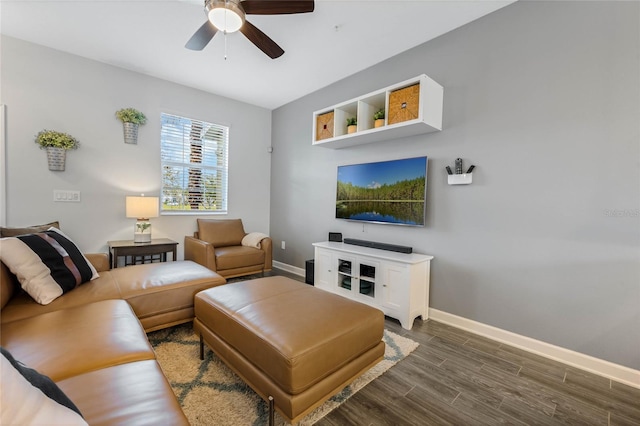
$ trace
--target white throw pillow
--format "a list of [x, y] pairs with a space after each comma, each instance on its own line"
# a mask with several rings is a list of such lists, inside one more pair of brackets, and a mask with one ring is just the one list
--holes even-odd
[[257, 232], [253, 232], [248, 234], [242, 239], [241, 245], [251, 247], [257, 248], [261, 248], [261, 242], [264, 238], [268, 238], [268, 235], [261, 233]]
[[50, 399], [39, 389], [31, 385], [11, 364], [5, 357], [0, 355], [1, 384], [0, 389], [0, 423], [8, 425], [89, 425], [82, 417], [72, 410]]

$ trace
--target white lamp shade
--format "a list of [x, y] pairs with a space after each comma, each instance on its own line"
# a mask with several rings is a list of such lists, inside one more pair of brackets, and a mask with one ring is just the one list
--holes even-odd
[[126, 218], [145, 218], [158, 217], [159, 213], [159, 197], [130, 196], [126, 196]]

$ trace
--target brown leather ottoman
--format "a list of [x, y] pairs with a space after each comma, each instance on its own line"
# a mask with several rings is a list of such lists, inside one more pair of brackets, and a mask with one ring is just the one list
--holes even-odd
[[196, 295], [194, 329], [200, 334], [202, 351], [203, 341], [233, 370], [265, 400], [272, 396], [277, 409], [289, 422], [295, 422], [338, 392], [357, 377], [383, 359], [385, 345], [382, 341], [384, 316], [381, 311], [371, 307], [284, 277], [270, 277], [224, 285], [202, 291]]

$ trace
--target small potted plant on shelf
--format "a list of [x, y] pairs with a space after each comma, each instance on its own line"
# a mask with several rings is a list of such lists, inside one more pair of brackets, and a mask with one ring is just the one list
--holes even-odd
[[353, 118], [349, 118], [346, 120], [347, 124], [347, 132], [348, 134], [355, 133], [357, 130], [357, 118], [355, 117], [351, 117]]
[[385, 118], [385, 112], [384, 108], [380, 109], [374, 113], [373, 117], [374, 121], [374, 128], [376, 128], [384, 126]]
[[138, 129], [139, 125], [145, 125], [147, 118], [143, 113], [133, 108], [125, 108], [115, 112], [116, 117], [122, 121], [123, 125], [124, 137], [125, 143], [132, 144], [137, 144]]
[[72, 136], [66, 133], [44, 129], [36, 135], [35, 141], [41, 148], [47, 150], [48, 166], [50, 171], [65, 171], [66, 155], [66, 150], [77, 149], [79, 146], [79, 141]]

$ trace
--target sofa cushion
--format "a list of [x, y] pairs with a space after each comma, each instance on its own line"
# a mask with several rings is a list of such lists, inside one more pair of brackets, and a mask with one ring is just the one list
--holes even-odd
[[79, 375], [56, 383], [78, 406], [87, 422], [92, 425], [152, 425], [185, 425], [189, 424], [181, 409], [171, 388], [155, 360], [145, 360], [109, 367]]
[[31, 425], [88, 425], [81, 416], [76, 412], [47, 397], [41, 390], [31, 384], [5, 356], [0, 356], [0, 363], [1, 381], [3, 390], [0, 394], [0, 405], [2, 409], [0, 413], [0, 424]]
[[50, 399], [72, 410], [81, 415], [81, 413], [75, 405], [50, 378], [25, 365], [14, 358], [10, 352], [4, 348], [0, 347], [0, 352], [4, 358], [6, 358], [16, 371], [26, 379], [30, 385], [38, 389], [46, 396]]
[[184, 322], [190, 320], [194, 317], [193, 310], [194, 295], [199, 291], [227, 283], [225, 279], [210, 269], [191, 261], [172, 262], [138, 265], [130, 267], [113, 269], [110, 273], [117, 287], [122, 298], [130, 304], [146, 331], [150, 331], [157, 328], [166, 327], [167, 322]]
[[131, 308], [125, 300], [108, 300], [39, 315], [29, 318], [1, 324], [0, 345], [11, 351], [16, 358], [56, 381], [101, 368], [144, 359], [154, 359], [154, 353], [142, 328]]
[[217, 270], [225, 270], [257, 265], [263, 265], [265, 260], [265, 252], [256, 248], [244, 246], [233, 246], [229, 247], [223, 247], [215, 250]]
[[0, 227], [0, 237], [14, 237], [20, 235], [36, 233], [45, 231], [52, 227], [60, 228], [58, 220], [50, 223], [41, 225], [35, 225], [26, 227], [18, 228], [12, 228]]
[[[14, 295], [6, 306], [2, 307], [2, 313], [0, 316], [0, 322], [5, 323], [35, 316], [41, 314], [84, 305], [98, 301], [121, 298], [119, 290], [112, 278], [110, 270], [101, 273], [100, 277], [82, 285], [74, 290], [46, 305], [41, 305], [37, 303], [26, 293], [18, 288], [17, 294]], [[10, 273], [9, 276], [14, 277]]]
[[58, 230], [50, 227], [51, 230], [38, 233], [0, 239], [0, 258], [18, 278], [23, 289], [40, 304], [46, 305], [61, 295], [92, 279], [97, 278], [97, 273], [73, 242]]
[[197, 219], [198, 233], [200, 239], [212, 244], [217, 249], [218, 247], [235, 246], [241, 245], [242, 240], [246, 234], [243, 227], [241, 219], [227, 219], [223, 220], [211, 219]]

